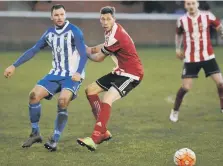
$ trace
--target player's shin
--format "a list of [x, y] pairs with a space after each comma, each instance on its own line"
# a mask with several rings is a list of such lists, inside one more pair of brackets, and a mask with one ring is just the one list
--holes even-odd
[[53, 138], [54, 141], [57, 142], [59, 141], [61, 134], [63, 131], [67, 123], [68, 118], [68, 114], [67, 109], [62, 109], [58, 107], [58, 112], [55, 122], [55, 126]]
[[110, 105], [106, 103], [102, 103], [101, 106], [101, 110], [98, 117], [97, 121], [94, 128], [94, 132], [93, 132], [91, 137], [96, 144], [100, 142], [101, 142], [102, 136], [101, 138], [102, 134], [104, 134], [107, 130], [107, 124], [110, 117], [111, 107]]
[[87, 98], [91, 106], [92, 110], [92, 112], [96, 120], [97, 120], [99, 113], [101, 109], [101, 102], [99, 96], [96, 94], [92, 95], [88, 95], [87, 93]]
[[29, 112], [30, 120], [32, 128], [32, 133], [35, 134], [39, 133], [39, 126], [38, 124], [40, 119], [41, 113], [41, 106], [40, 102], [33, 104], [29, 104]]
[[178, 91], [176, 97], [174, 105], [174, 111], [179, 111], [179, 109], [182, 103], [183, 99], [185, 95], [188, 91], [185, 89], [181, 87]]
[[220, 101], [221, 110], [223, 110], [223, 86], [218, 86], [217, 89], [218, 89], [218, 93]]

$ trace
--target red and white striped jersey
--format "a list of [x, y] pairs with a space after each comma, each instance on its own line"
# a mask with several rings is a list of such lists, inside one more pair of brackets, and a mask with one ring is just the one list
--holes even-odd
[[135, 47], [134, 43], [132, 39], [120, 24], [115, 23], [111, 31], [109, 32], [105, 32], [105, 38], [104, 49], [110, 53], [112, 59], [115, 63], [116, 67], [113, 69], [113, 73], [115, 73], [119, 75], [127, 77], [132, 78], [135, 80], [142, 80], [144, 73], [143, 67]]
[[212, 46], [210, 36], [210, 26], [218, 27], [221, 24], [219, 19], [216, 18], [211, 12], [203, 11], [199, 11], [197, 16], [195, 17], [191, 17], [188, 13], [179, 18], [177, 22], [177, 29], [176, 33], [178, 34], [183, 33], [184, 48], [184, 52], [185, 56], [184, 62], [188, 63], [193, 62], [197, 62], [206, 61], [215, 58], [215, 57]]

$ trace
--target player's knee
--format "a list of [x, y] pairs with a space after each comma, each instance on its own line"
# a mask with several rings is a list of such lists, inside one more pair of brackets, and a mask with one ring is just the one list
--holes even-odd
[[223, 89], [223, 82], [219, 82], [218, 84], [217, 82], [217, 87]]
[[183, 84], [182, 87], [185, 91], [187, 91], [191, 90], [192, 86], [193, 85], [187, 84]]
[[90, 86], [89, 84], [85, 90], [86, 95], [91, 95], [96, 94], [95, 88], [94, 88], [93, 84], [90, 84]]
[[34, 92], [30, 92], [29, 97], [29, 102], [32, 103], [36, 103], [40, 101], [40, 99], [36, 93]]
[[58, 104], [59, 108], [65, 109], [66, 107], [67, 109], [68, 104], [68, 100], [64, 97], [60, 97], [58, 100]]

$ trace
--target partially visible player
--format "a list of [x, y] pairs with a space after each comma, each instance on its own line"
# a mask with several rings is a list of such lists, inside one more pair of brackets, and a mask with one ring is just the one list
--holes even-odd
[[57, 117], [55, 121], [55, 127], [53, 136], [49, 140], [44, 146], [51, 151], [55, 151], [61, 134], [65, 127], [67, 122], [68, 116], [67, 108], [71, 100], [72, 100], [76, 97], [78, 90], [85, 75], [84, 69], [86, 64], [87, 58], [86, 50], [82, 32], [79, 28], [70, 23], [66, 18], [66, 14], [65, 9], [63, 5], [58, 4], [51, 7], [51, 18], [55, 26], [49, 28], [43, 35], [40, 39], [32, 48], [28, 50], [12, 65], [7, 68], [4, 73], [5, 77], [7, 78], [11, 77], [14, 73], [16, 68], [32, 58], [42, 49], [48, 46], [52, 49], [53, 60], [52, 63], [53, 67], [50, 71], [44, 78], [40, 80], [30, 93], [29, 98], [29, 113], [32, 129], [30, 136], [21, 147], [29, 147], [33, 144], [38, 142], [42, 142], [42, 138], [40, 134], [39, 122], [41, 113], [41, 106], [40, 101], [44, 98], [50, 100], [54, 94], [60, 92], [60, 95], [58, 99]]
[[[144, 73], [142, 65], [138, 55], [134, 44], [131, 38], [125, 30], [121, 25], [115, 22], [115, 8], [108, 6], [102, 8], [100, 12], [100, 20], [101, 24], [104, 29], [105, 40], [104, 44], [99, 45], [95, 47], [87, 48], [88, 55], [91, 60], [97, 62], [103, 61], [106, 57], [110, 56], [114, 60], [116, 67], [112, 72], [100, 78], [95, 82], [88, 86], [86, 90], [86, 94], [93, 111], [96, 121], [93, 133], [92, 133], [91, 137], [76, 140], [80, 145], [85, 146], [90, 150], [95, 150], [97, 145], [111, 138], [111, 134], [107, 129], [107, 125], [110, 115], [112, 104], [116, 101], [125, 96], [141, 82]], [[99, 98], [98, 94], [105, 91], [106, 91], [101, 101]]]
[[[182, 84], [181, 88], [177, 91], [176, 99], [174, 104], [174, 108], [171, 111], [170, 120], [174, 122], [178, 121], [179, 109], [185, 95], [192, 87], [193, 79], [198, 77], [198, 74], [201, 68], [205, 71], [206, 78], [210, 76], [215, 83], [216, 83], [220, 100], [221, 111], [223, 112], [223, 81], [221, 72], [218, 65], [216, 61], [211, 42], [210, 35], [210, 26], [214, 26], [221, 34], [223, 38], [223, 27], [220, 22], [220, 20], [215, 17], [211, 12], [207, 11], [202, 11], [198, 10], [199, 4], [197, 0], [185, 0], [185, 6], [187, 13], [181, 17], [177, 22], [176, 37], [176, 56], [180, 59], [184, 61], [184, 65], [182, 75]], [[184, 46], [184, 50], [182, 52], [181, 47], [183, 41]]]

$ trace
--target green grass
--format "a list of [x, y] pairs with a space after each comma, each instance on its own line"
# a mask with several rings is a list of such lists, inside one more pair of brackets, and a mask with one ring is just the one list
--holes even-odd
[[[42, 144], [37, 144], [28, 149], [22, 149], [21, 145], [30, 133], [30, 126], [28, 116], [28, 94], [38, 80], [42, 78], [49, 71], [51, 63], [51, 54], [47, 52], [43, 52], [39, 54], [32, 60], [17, 69], [16, 73], [12, 78], [7, 80], [2, 75], [0, 78], [0, 98], [1, 102], [0, 113], [0, 165], [3, 166], [31, 166], [39, 165], [66, 166], [72, 165], [81, 166], [173, 166], [173, 155], [177, 149], [185, 147], [191, 148], [197, 154], [197, 166], [220, 166], [223, 162], [222, 156], [223, 152], [222, 122], [223, 117], [219, 110], [219, 102], [214, 83], [209, 79], [205, 79], [203, 71], [199, 74], [200, 78], [195, 81], [192, 91], [186, 97], [181, 110], [179, 123], [174, 124], [170, 122], [168, 118], [172, 104], [167, 102], [167, 97], [174, 97], [181, 83], [180, 76], [183, 63], [175, 59], [174, 49], [160, 48], [162, 49], [144, 49], [138, 50], [145, 68], [145, 74], [144, 79], [140, 85], [125, 98], [115, 103], [112, 110], [112, 116], [109, 124], [109, 128], [113, 135], [113, 139], [109, 142], [101, 144], [96, 152], [88, 152], [86, 148], [80, 147], [76, 144], [76, 138], [90, 135], [94, 125], [94, 120], [88, 103], [85, 97], [84, 90], [87, 85], [108, 72], [112, 69], [113, 65], [112, 61], [108, 59], [103, 63], [98, 63], [88, 62], [86, 79], [79, 92], [79, 97], [69, 105], [69, 118], [67, 127], [64, 132], [57, 152], [51, 153], [44, 149]], [[50, 101], [43, 100], [42, 105], [42, 114], [40, 123], [41, 131], [45, 142], [53, 130], [54, 120], [56, 116], [57, 95]], [[19, 56], [19, 52], [12, 53], [0, 53], [1, 72]], [[220, 67], [223, 68], [222, 64], [223, 60], [221, 48], [216, 48], [215, 50]]]

